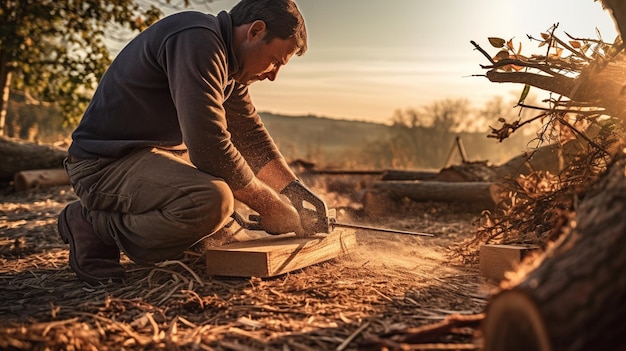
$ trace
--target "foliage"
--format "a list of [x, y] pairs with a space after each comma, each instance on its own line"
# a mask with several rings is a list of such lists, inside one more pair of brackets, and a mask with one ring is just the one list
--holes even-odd
[[[70, 124], [75, 123], [84, 110], [98, 81], [110, 63], [110, 55], [107, 46], [107, 32], [112, 26], [122, 28], [130, 33], [142, 30], [159, 18], [162, 14], [160, 9], [149, 3], [132, 0], [5, 0], [0, 2], [0, 82], [10, 84], [11, 88], [23, 91], [35, 101], [55, 102]], [[6, 108], [6, 101], [0, 108]], [[190, 0], [184, 0], [186, 6]]]
[[8, 111], [6, 121], [6, 131], [4, 135], [35, 142], [52, 143], [59, 143], [65, 139], [71, 131], [69, 127], [63, 127], [63, 116], [54, 106], [47, 104], [40, 104], [28, 102], [23, 94], [13, 93], [8, 103]]

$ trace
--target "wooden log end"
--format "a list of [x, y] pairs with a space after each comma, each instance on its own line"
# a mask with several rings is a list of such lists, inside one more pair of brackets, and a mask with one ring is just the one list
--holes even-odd
[[544, 320], [537, 306], [528, 295], [521, 291], [515, 290], [507, 290], [495, 296], [486, 309], [486, 317], [482, 326], [483, 351], [525, 351], [529, 350], [542, 351], [551, 351], [552, 348]]

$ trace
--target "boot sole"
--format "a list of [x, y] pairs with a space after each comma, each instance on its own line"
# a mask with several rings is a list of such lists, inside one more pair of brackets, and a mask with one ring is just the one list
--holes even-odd
[[80, 280], [92, 285], [97, 285], [111, 281], [123, 281], [123, 277], [114, 276], [108, 277], [97, 277], [89, 274], [81, 270], [78, 264], [78, 262], [75, 256], [75, 243], [74, 238], [67, 224], [66, 212], [68, 207], [66, 206], [61, 212], [58, 219], [57, 226], [60, 237], [65, 244], [69, 244], [70, 248], [69, 253], [69, 264], [72, 269]]

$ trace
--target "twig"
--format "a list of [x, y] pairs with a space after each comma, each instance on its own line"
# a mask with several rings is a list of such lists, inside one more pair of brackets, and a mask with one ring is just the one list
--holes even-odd
[[556, 119], [558, 120], [558, 122], [569, 128], [573, 133], [582, 138], [591, 145], [602, 152], [607, 155], [611, 154], [605, 149], [596, 143], [587, 136], [561, 117], [560, 117]]
[[152, 335], [153, 341], [157, 342], [159, 339], [160, 329], [153, 317], [153, 314], [149, 312], [148, 311], [145, 315], [145, 316], [151, 325], [153, 329], [153, 337]]
[[177, 260], [169, 260], [171, 261], [166, 261], [156, 264], [156, 266], [161, 267], [163, 267], [174, 264], [178, 264], [179, 265], [189, 272], [200, 285], [203, 286], [205, 285], [203, 281], [192, 269], [182, 262]]
[[368, 321], [362, 325], [339, 345], [336, 349], [336, 351], [343, 351], [354, 339], [370, 325], [370, 321]]
[[470, 42], [475, 48], [477, 50], [483, 54], [491, 63], [495, 65], [496, 63], [490, 55], [475, 42], [476, 41], [471, 40]]
[[554, 29], [550, 35], [550, 39], [554, 39], [557, 43], [561, 45], [566, 49], [574, 54], [580, 58], [588, 62], [589, 62], [593, 61], [580, 52], [576, 50], [566, 43], [554, 35]]
[[[42, 323], [41, 326], [45, 325], [45, 327], [42, 333], [42, 336], [46, 336], [49, 331], [54, 327], [61, 325], [68, 324], [73, 324], [79, 319], [77, 318], [70, 318], [72, 319], [57, 321], [45, 323]], [[38, 325], [33, 326], [33, 328], [39, 327], [38, 326]]]

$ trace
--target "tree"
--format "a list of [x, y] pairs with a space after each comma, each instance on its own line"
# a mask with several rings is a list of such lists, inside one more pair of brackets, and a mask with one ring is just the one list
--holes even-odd
[[[162, 16], [162, 11], [152, 3], [139, 0], [1, 0], [0, 5], [0, 85], [2, 92], [0, 102], [0, 135], [4, 134], [5, 119], [10, 89], [22, 90], [30, 100], [40, 102], [55, 102], [65, 117], [66, 122], [75, 123], [84, 110], [98, 81], [110, 63], [110, 55], [107, 46], [107, 33], [110, 28], [121, 28], [131, 33], [142, 30]], [[181, 4], [188, 6], [191, 0], [183, 0]], [[159, 5], [164, 6], [170, 3], [168, 1]]]

